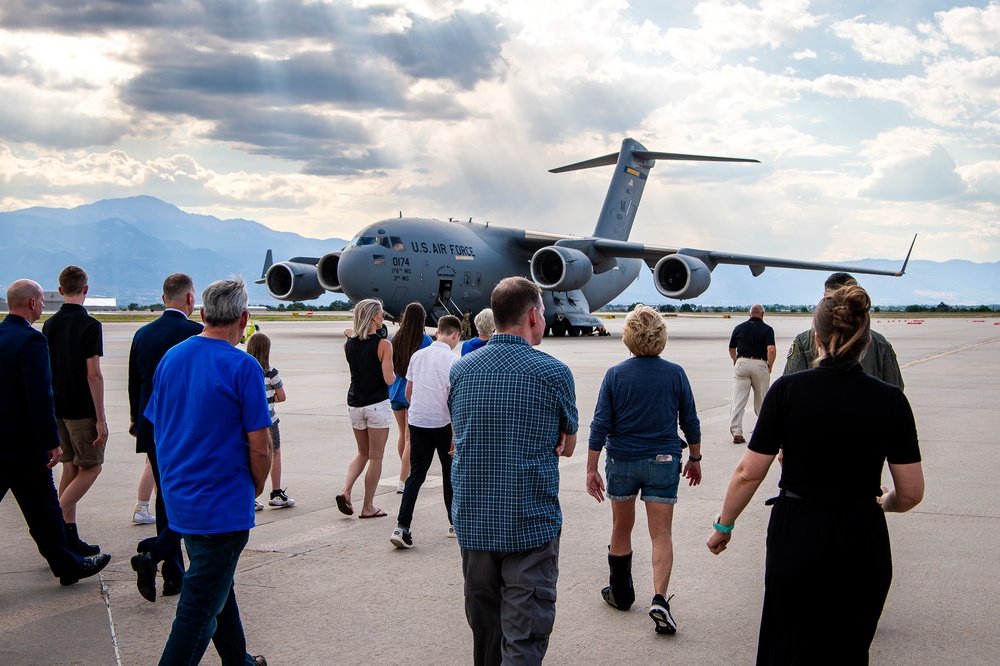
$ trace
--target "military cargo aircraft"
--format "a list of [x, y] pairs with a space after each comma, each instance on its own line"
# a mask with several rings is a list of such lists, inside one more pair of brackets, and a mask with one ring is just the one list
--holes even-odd
[[618, 152], [551, 170], [552, 174], [594, 167], [616, 165], [593, 235], [584, 237], [515, 229], [463, 221], [410, 218], [386, 219], [364, 228], [346, 247], [319, 258], [296, 257], [275, 264], [268, 249], [261, 278], [273, 298], [301, 302], [318, 297], [326, 291], [342, 293], [354, 302], [373, 297], [381, 299], [387, 315], [397, 319], [410, 301], [423, 304], [431, 326], [444, 314], [474, 314], [489, 306], [491, 291], [504, 277], [522, 275], [542, 287], [547, 331], [557, 336], [587, 333], [600, 323], [591, 313], [612, 301], [636, 279], [644, 263], [652, 269], [655, 286], [666, 297], [679, 300], [697, 297], [709, 288], [712, 271], [720, 264], [747, 265], [754, 277], [771, 267], [903, 276], [910, 252], [898, 272], [702, 250], [645, 245], [628, 240], [649, 172], [658, 160], [677, 160], [760, 163], [753, 159], [704, 156], [647, 151], [639, 142], [627, 137]]

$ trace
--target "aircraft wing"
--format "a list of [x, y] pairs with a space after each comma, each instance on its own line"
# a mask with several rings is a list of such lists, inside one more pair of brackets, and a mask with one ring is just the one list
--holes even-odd
[[754, 276], [758, 276], [768, 267], [838, 272], [842, 271], [854, 273], [892, 276], [899, 277], [904, 274], [916, 239], [915, 235], [901, 268], [897, 271], [876, 269], [840, 264], [815, 262], [702, 250], [687, 248], [674, 248], [647, 245], [633, 242], [602, 239], [593, 239], [593, 248], [605, 256], [629, 258], [642, 258], [652, 269], [662, 257], [677, 254], [697, 258], [708, 267], [711, 272], [718, 264], [747, 265]]

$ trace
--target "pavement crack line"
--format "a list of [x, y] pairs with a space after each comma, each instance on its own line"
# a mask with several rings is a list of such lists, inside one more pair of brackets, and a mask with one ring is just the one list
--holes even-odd
[[103, 573], [99, 573], [99, 577], [102, 597], [105, 603], [108, 615], [111, 638], [115, 656], [116, 666], [122, 666], [122, 664], [111, 607], [109, 590], [104, 579]]
[[900, 368], [906, 368], [940, 358], [949, 355], [994, 342], [1000, 341], [1000, 337], [996, 337], [990, 339], [984, 340], [957, 348], [905, 363], [900, 364]]

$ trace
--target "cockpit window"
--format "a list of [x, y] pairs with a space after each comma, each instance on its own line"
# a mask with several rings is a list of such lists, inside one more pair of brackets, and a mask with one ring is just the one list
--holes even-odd
[[390, 236], [390, 240], [392, 245], [392, 249], [396, 251], [404, 251], [404, 246], [402, 241], [400, 237], [394, 236]]
[[391, 245], [388, 236], [378, 236], [378, 244], [388, 249], [391, 249]]
[[358, 247], [376, 244], [377, 242], [377, 238], [373, 236], [360, 236], [356, 238], [354, 245]]

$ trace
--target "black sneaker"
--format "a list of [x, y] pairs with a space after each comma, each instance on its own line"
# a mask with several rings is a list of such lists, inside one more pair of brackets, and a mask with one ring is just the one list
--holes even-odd
[[390, 541], [396, 548], [403, 549], [409, 549], [413, 547], [412, 535], [409, 531], [397, 526], [391, 534]]
[[649, 612], [649, 616], [654, 620], [656, 633], [675, 634], [677, 629], [676, 623], [672, 617], [669, 606], [669, 599], [672, 599], [673, 595], [666, 599], [661, 595], [657, 594], [653, 598]]

